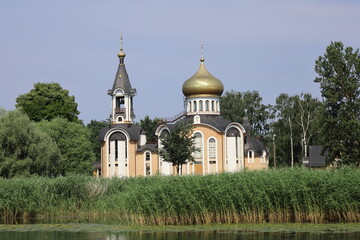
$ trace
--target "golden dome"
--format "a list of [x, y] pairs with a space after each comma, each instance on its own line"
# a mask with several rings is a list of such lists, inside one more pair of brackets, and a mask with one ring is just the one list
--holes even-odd
[[222, 82], [207, 71], [204, 65], [204, 58], [200, 58], [201, 63], [200, 66], [198, 70], [192, 77], [185, 81], [182, 87], [183, 94], [187, 97], [220, 97], [223, 92], [224, 88]]

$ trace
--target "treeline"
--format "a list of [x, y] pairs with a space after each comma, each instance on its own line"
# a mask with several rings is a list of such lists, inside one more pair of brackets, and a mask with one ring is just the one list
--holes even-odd
[[69, 95], [67, 90], [62, 89], [58, 83], [35, 83], [33, 89], [28, 93], [20, 96], [16, 99], [17, 103], [17, 109], [12, 111], [6, 111], [0, 108], [0, 177], [10, 178], [16, 176], [27, 176], [34, 175], [51, 177], [64, 176], [71, 173], [84, 174], [91, 174], [93, 171], [93, 165], [95, 161], [100, 159], [100, 151], [99, 142], [97, 137], [100, 129], [108, 124], [106, 121], [91, 121], [86, 127], [78, 118], [77, 104], [74, 97]]
[[359, 49], [355, 50], [351, 47], [346, 47], [340, 42], [332, 42], [326, 49], [324, 56], [320, 56], [315, 63], [315, 69], [317, 76], [314, 81], [319, 84], [322, 97], [322, 102], [306, 93], [290, 96], [284, 93], [279, 95], [273, 105], [266, 105], [262, 103], [262, 99], [257, 91], [238, 92], [234, 91], [226, 92], [221, 101], [221, 111], [223, 116], [229, 120], [241, 122], [244, 116], [250, 120], [251, 134], [261, 139], [268, 147], [272, 146], [271, 162], [274, 166], [274, 155], [276, 155], [276, 162], [280, 165], [290, 166], [301, 163], [302, 158], [308, 156], [308, 145], [322, 145], [327, 153], [327, 160], [329, 164], [344, 165], [353, 165], [360, 166], [360, 58]]
[[260, 139], [270, 150], [270, 162], [274, 167], [274, 145], [276, 145], [276, 160], [277, 166], [292, 166], [301, 164], [303, 157], [308, 156], [308, 145], [323, 145], [324, 141], [322, 140], [319, 128], [321, 120], [320, 119], [323, 108], [323, 103], [309, 94], [303, 94], [290, 96], [286, 94], [281, 94], [277, 97], [275, 105], [266, 105], [262, 103], [262, 99], [260, 95], [257, 91], [251, 91], [241, 92], [231, 91], [225, 93], [220, 102], [222, 115], [224, 118], [242, 123], [245, 116], [250, 123], [250, 128], [247, 134]]
[[316, 170], [300, 168], [285, 168], [276, 170], [248, 171], [202, 176], [157, 176], [122, 179], [118, 178], [108, 179], [98, 179], [86, 176], [70, 176], [54, 178], [42, 178], [38, 177], [24, 178], [0, 179], [0, 222], [26, 221], [32, 218], [57, 221], [56, 217], [81, 219], [88, 218], [95, 222], [105, 216], [122, 224], [160, 225], [175, 224], [247, 223], [268, 223], [288, 222], [303, 223], [360, 222], [360, 189], [357, 185], [360, 181], [360, 168], [343, 168]]

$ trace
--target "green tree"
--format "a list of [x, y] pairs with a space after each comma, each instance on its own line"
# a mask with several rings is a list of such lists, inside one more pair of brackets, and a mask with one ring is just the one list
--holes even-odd
[[4, 116], [7, 112], [4, 108], [0, 107], [0, 117]]
[[93, 169], [93, 163], [95, 162], [95, 158], [90, 140], [90, 133], [88, 129], [80, 123], [76, 122], [69, 122], [67, 119], [56, 118], [50, 121], [44, 120], [36, 124], [43, 131], [50, 135], [53, 140], [57, 145], [61, 152], [61, 157], [59, 161], [58, 168], [58, 174], [65, 175], [71, 173], [77, 173], [90, 174]]
[[[295, 161], [294, 152], [294, 142], [297, 143], [301, 141], [297, 139], [294, 140], [294, 137], [298, 138], [299, 134], [295, 124], [296, 106], [295, 108], [296, 101], [296, 97], [292, 97], [287, 94], [281, 93], [276, 99], [276, 104], [274, 107], [276, 114], [277, 120], [274, 124], [274, 133], [276, 134], [277, 150], [278, 162], [287, 164], [288, 159], [290, 159], [290, 164], [292, 167]], [[290, 154], [288, 151], [289, 148]]]
[[170, 162], [176, 167], [177, 173], [179, 175], [182, 165], [186, 163], [186, 161], [190, 162], [194, 161], [193, 153], [197, 150], [194, 145], [194, 138], [192, 137], [192, 133], [193, 127], [191, 123], [177, 122], [174, 129], [166, 136], [162, 140], [161, 138], [162, 147], [159, 151], [160, 156], [163, 158], [163, 161]]
[[[302, 149], [303, 157], [308, 157], [308, 149], [309, 145], [312, 141], [315, 138], [319, 139], [318, 135], [320, 134], [318, 129], [321, 124], [319, 121], [323, 108], [323, 104], [317, 99], [312, 97], [311, 94], [305, 93], [306, 94], [295, 95], [295, 100], [296, 112], [297, 112], [295, 120], [296, 124], [300, 127], [301, 132], [300, 137], [301, 135], [301, 145]], [[316, 143], [319, 144], [319, 142]]]
[[6, 115], [0, 117], [0, 176], [8, 178], [21, 175], [24, 176], [32, 175], [47, 176], [53, 176], [57, 175], [56, 169], [60, 156], [60, 152], [56, 144], [52, 140], [50, 136], [36, 128], [26, 115], [17, 110], [13, 111], [9, 111]]
[[99, 140], [99, 133], [101, 129], [106, 127], [109, 126], [109, 121], [101, 121], [91, 120], [86, 126], [90, 133], [89, 136], [89, 141], [90, 141], [92, 146], [92, 150], [94, 154], [96, 161], [100, 161], [101, 157], [101, 143]]
[[316, 61], [315, 70], [318, 75], [314, 81], [320, 84], [320, 88], [324, 103], [324, 111], [321, 119], [322, 123], [321, 132], [324, 137], [324, 146], [328, 153], [327, 160], [330, 162], [336, 161], [340, 164], [354, 164], [360, 167], [360, 58], [359, 49], [355, 50], [351, 47], [344, 47], [343, 43], [339, 42], [332, 42], [326, 49], [324, 56], [320, 56]]
[[301, 163], [302, 158], [308, 155], [308, 147], [318, 135], [319, 114], [322, 108], [322, 103], [310, 95], [312, 94], [303, 94], [290, 96], [287, 94], [281, 93], [276, 99], [276, 105], [273, 107], [276, 115], [276, 120], [273, 125], [273, 130], [276, 135], [277, 153], [277, 160], [280, 164], [293, 166], [296, 163]]
[[258, 136], [265, 136], [269, 134], [270, 126], [271, 115], [270, 106], [262, 104], [262, 99], [258, 91], [237, 92], [233, 90], [229, 92], [225, 92], [224, 96], [221, 98], [220, 105], [221, 113], [224, 118], [232, 121], [241, 123], [244, 116], [248, 117], [253, 135]]
[[149, 116], [145, 116], [144, 119], [140, 120], [140, 124], [139, 125], [144, 129], [146, 133], [147, 141], [151, 142], [155, 142], [157, 138], [155, 134], [155, 132], [157, 128], [159, 125], [160, 119], [156, 118], [152, 120]]
[[79, 112], [77, 109], [77, 104], [74, 96], [69, 96], [69, 91], [64, 89], [57, 83], [35, 83], [33, 89], [29, 93], [20, 95], [16, 100], [17, 103], [16, 106], [29, 116], [30, 120], [38, 122], [42, 120], [50, 120], [58, 117], [66, 119], [70, 121], [78, 121], [78, 116]]

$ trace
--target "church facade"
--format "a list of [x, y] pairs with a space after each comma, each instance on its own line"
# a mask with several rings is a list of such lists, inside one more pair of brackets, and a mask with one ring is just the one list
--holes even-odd
[[[200, 174], [200, 175], [240, 171], [244, 169], [261, 169], [268, 168], [269, 158], [269, 152], [259, 140], [250, 136], [250, 125], [245, 117], [242, 124], [237, 122], [231, 122], [221, 117], [220, 104], [220, 99], [224, 89], [222, 82], [206, 70], [204, 63], [205, 59], [201, 57], [199, 70], [183, 84], [182, 91], [185, 97], [186, 107], [177, 121], [185, 121], [194, 125], [193, 132], [195, 147], [199, 150], [194, 153], [195, 161], [184, 164], [181, 171], [183, 175]], [[101, 144], [101, 177], [126, 177], [159, 175], [173, 175], [177, 172], [170, 162], [166, 162], [159, 156], [158, 151], [162, 147], [161, 140], [174, 129], [174, 122], [161, 124], [156, 131], [157, 143], [147, 143], [146, 133], [141, 127], [133, 123], [134, 114], [133, 99], [137, 93], [135, 88], [132, 88], [125, 66], [124, 60], [126, 55], [121, 47], [119, 55], [119, 65], [112, 88], [107, 92], [111, 97], [111, 124], [107, 127], [100, 130], [99, 137]]]

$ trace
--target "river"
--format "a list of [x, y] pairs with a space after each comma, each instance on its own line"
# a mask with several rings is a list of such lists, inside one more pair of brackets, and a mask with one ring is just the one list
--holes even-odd
[[225, 225], [203, 226], [181, 226], [159, 227], [135, 227], [114, 225], [98, 224], [23, 224], [21, 225], [0, 225], [0, 239], [3, 240], [24, 240], [28, 239], [45, 240], [106, 240], [139, 240], [143, 239], [162, 240], [178, 240], [182, 239], [191, 240], [199, 239], [208, 240], [269, 240], [325, 240], [329, 239], [334, 240], [356, 240], [360, 239], [360, 224], [323, 224], [319, 225], [313, 224], [264, 224], [242, 225]]

